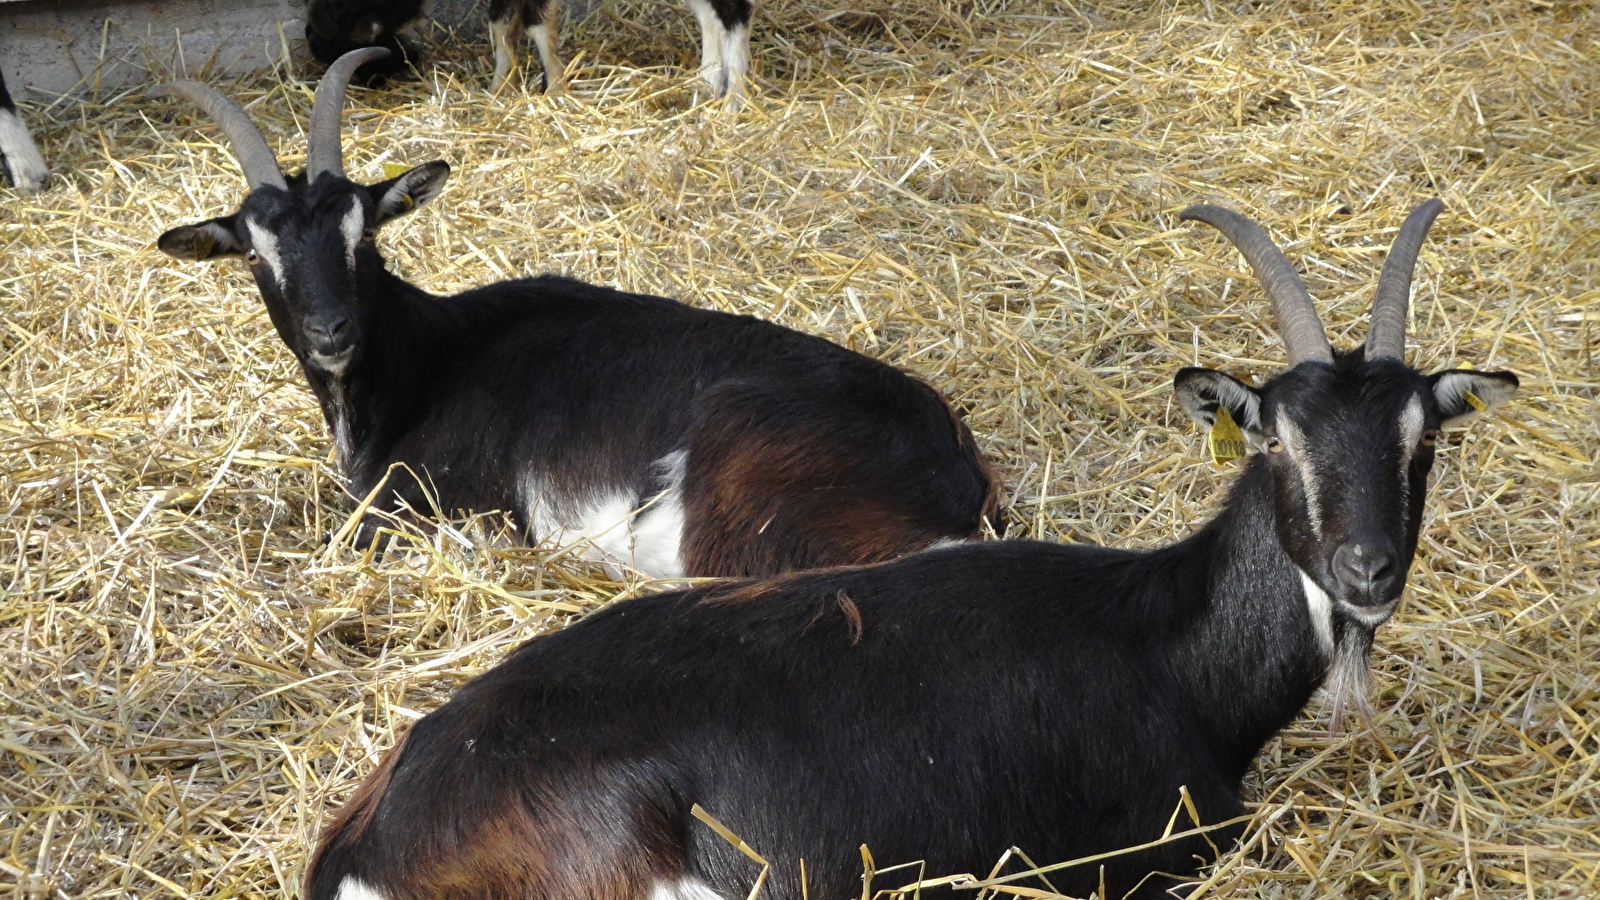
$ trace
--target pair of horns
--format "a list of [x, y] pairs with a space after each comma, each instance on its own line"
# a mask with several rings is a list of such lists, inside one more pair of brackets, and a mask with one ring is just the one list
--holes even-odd
[[[217, 122], [231, 143], [251, 190], [265, 185], [286, 189], [286, 180], [275, 156], [258, 130], [241, 107], [214, 88], [193, 81], [163, 83], [152, 90], [151, 95], [159, 97], [177, 96], [190, 100]], [[326, 171], [343, 177], [342, 158], [341, 117], [348, 85], [356, 69], [366, 62], [388, 56], [391, 51], [380, 47], [367, 47], [344, 54], [329, 67], [316, 91], [311, 115], [306, 178], [308, 185]]]
[[[1198, 220], [1217, 228], [1233, 243], [1249, 263], [1271, 301], [1291, 366], [1307, 360], [1332, 363], [1332, 349], [1306, 288], [1283, 253], [1259, 225], [1232, 210], [1210, 205], [1195, 205], [1180, 212], [1180, 221]], [[1404, 362], [1404, 341], [1412, 277], [1423, 240], [1444, 204], [1436, 197], [1412, 211], [1399, 230], [1381, 273], [1371, 311], [1365, 357], [1369, 360], [1390, 358]]]

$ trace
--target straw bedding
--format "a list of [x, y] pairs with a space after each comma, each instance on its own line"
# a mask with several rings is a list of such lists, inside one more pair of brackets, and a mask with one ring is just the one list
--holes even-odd
[[[1208, 229], [1176, 225], [1175, 210], [1200, 199], [1229, 204], [1261, 219], [1299, 264], [1338, 344], [1359, 342], [1377, 268], [1404, 213], [1435, 193], [1449, 204], [1418, 266], [1412, 360], [1427, 370], [1463, 362], [1518, 371], [1525, 389], [1508, 409], [1446, 439], [1408, 598], [1377, 640], [1374, 719], [1333, 728], [1321, 702], [1267, 747], [1246, 788], [1255, 817], [1245, 846], [1209, 874], [1205, 897], [1575, 898], [1600, 896], [1600, 625], [1595, 333], [1600, 314], [1600, 8], [1577, 2], [1068, 2], [777, 4], [762, 8], [756, 39], [759, 98], [734, 122], [692, 105], [696, 37], [680, 8], [618, 0], [566, 32], [575, 96], [543, 99], [535, 75], [489, 97], [487, 50], [436, 32], [422, 80], [353, 94], [345, 132], [352, 175], [376, 180], [385, 165], [447, 158], [457, 173], [442, 200], [387, 230], [381, 244], [397, 270], [435, 292], [546, 270], [773, 319], [887, 359], [941, 385], [961, 405], [1008, 486], [1014, 534], [1149, 547], [1185, 533], [1214, 509], [1232, 470], [1215, 468], [1169, 394], [1174, 369], [1196, 363], [1266, 377], [1283, 361], [1263, 300], [1234, 251]], [[147, 102], [136, 91], [27, 110], [61, 180], [37, 199], [0, 192], [0, 879], [14, 898], [292, 896], [319, 822], [407, 725], [519, 642], [639, 587], [501, 539], [492, 518], [435, 534], [418, 551], [374, 561], [324, 537], [348, 516], [323, 422], [241, 266], [177, 264], [152, 249], [163, 228], [235, 209], [244, 185], [215, 128], [178, 104]], [[294, 62], [227, 88], [246, 103], [289, 166], [298, 164], [314, 71]]]

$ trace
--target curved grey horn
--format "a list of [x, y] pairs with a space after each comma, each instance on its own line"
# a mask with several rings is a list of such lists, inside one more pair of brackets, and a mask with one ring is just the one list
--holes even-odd
[[1210, 205], [1194, 205], [1179, 213], [1180, 221], [1199, 220], [1219, 230], [1233, 243], [1249, 263], [1272, 303], [1280, 332], [1286, 346], [1291, 366], [1306, 360], [1332, 363], [1332, 350], [1311, 299], [1290, 262], [1261, 227], [1249, 219], [1229, 209]]
[[1442, 200], [1435, 197], [1412, 211], [1402, 225], [1393, 243], [1379, 279], [1370, 315], [1370, 323], [1364, 354], [1366, 359], [1392, 358], [1404, 362], [1404, 344], [1412, 277], [1421, 246], [1433, 222], [1443, 208]]
[[390, 55], [390, 50], [380, 47], [367, 47], [345, 53], [329, 66], [316, 91], [310, 123], [306, 179], [308, 186], [326, 171], [342, 177], [344, 173], [342, 163], [341, 120], [347, 86], [356, 69], [364, 63]]
[[275, 156], [256, 127], [239, 105], [214, 88], [198, 83], [184, 81], [164, 83], [153, 88], [148, 94], [158, 97], [182, 97], [189, 100], [210, 116], [221, 127], [231, 144], [252, 191], [266, 184], [286, 190], [286, 181]]

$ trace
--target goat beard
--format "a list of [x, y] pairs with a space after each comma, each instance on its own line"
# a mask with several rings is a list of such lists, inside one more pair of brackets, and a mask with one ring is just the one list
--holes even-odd
[[1373, 708], [1371, 703], [1370, 654], [1374, 634], [1372, 630], [1357, 623], [1347, 621], [1342, 623], [1329, 671], [1324, 683], [1324, 688], [1332, 698], [1331, 730], [1342, 730], [1347, 710], [1356, 712], [1369, 727], [1373, 720]]

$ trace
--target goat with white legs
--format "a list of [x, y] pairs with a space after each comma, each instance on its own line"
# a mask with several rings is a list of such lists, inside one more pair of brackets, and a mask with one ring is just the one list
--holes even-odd
[[[753, 6], [752, 0], [686, 0], [700, 26], [702, 41], [700, 73], [712, 96], [725, 98], [728, 109], [737, 109], [741, 103], [750, 65], [750, 28]], [[499, 91], [517, 62], [516, 43], [525, 28], [531, 33], [543, 69], [547, 94], [564, 90], [564, 66], [557, 49], [557, 19], [560, 0], [491, 0], [489, 13], [491, 36], [495, 57], [494, 89]]]
[[298, 360], [332, 430], [341, 463], [356, 494], [366, 495], [396, 467], [379, 507], [511, 512], [530, 538], [583, 545], [591, 557], [653, 576], [766, 575], [801, 568], [880, 561], [944, 541], [978, 536], [997, 515], [997, 486], [964, 423], [939, 393], [916, 378], [832, 343], [758, 320], [550, 276], [504, 281], [445, 298], [426, 293], [387, 271], [375, 243], [377, 228], [429, 201], [442, 190], [450, 166], [434, 161], [372, 186], [347, 180], [341, 162], [340, 119], [346, 85], [355, 67], [385, 50], [371, 48], [350, 53], [329, 68], [312, 105], [307, 171], [288, 179], [244, 111], [212, 88], [186, 82], [164, 86], [157, 93], [187, 97], [208, 112], [228, 134], [252, 189], [238, 212], [163, 233], [157, 245], [175, 258], [197, 260], [242, 256], [249, 264], [273, 323]]
[[[1186, 792], [1204, 823], [1224, 823], [1243, 813], [1239, 784], [1253, 758], [1331, 676], [1360, 683], [1375, 630], [1393, 611], [1417, 543], [1437, 433], [1444, 424], [1510, 397], [1518, 381], [1511, 373], [1452, 370], [1425, 376], [1403, 362], [1407, 293], [1418, 244], [1439, 206], [1435, 200], [1406, 220], [1381, 278], [1366, 349], [1334, 354], [1294, 270], [1260, 228], [1228, 210], [1195, 206], [1182, 215], [1218, 226], [1243, 250], [1273, 299], [1291, 366], [1260, 388], [1208, 369], [1182, 369], [1175, 383], [1182, 405], [1203, 425], [1227, 407], [1256, 448], [1221, 512], [1190, 538], [1150, 552], [1020, 541], [981, 542], [926, 552], [883, 565], [661, 594], [616, 603], [561, 631], [534, 639], [416, 724], [324, 831], [302, 895], [309, 900], [482, 900], [573, 897], [625, 900], [736, 900], [747, 893], [756, 867], [690, 815], [698, 803], [773, 864], [761, 897], [778, 900], [859, 895], [863, 842], [878, 861], [925, 861], [928, 875], [984, 871], [1011, 845], [1042, 861], [1067, 860], [1159, 840]], [[1070, 896], [1159, 897], [1240, 833], [1238, 825], [1050, 874], [1052, 885]]]
[[[402, 33], [423, 15], [423, 0], [309, 0], [307, 38], [314, 56], [329, 65], [345, 52], [364, 47], [383, 47], [397, 54], [392, 58], [371, 60], [362, 66], [361, 76], [389, 74], [404, 64], [401, 56], [407, 49]], [[725, 98], [730, 111], [740, 108], [749, 74], [752, 0], [686, 0], [701, 29], [702, 45], [700, 75], [712, 96]], [[492, 90], [500, 91], [518, 62], [518, 45], [525, 32], [532, 38], [543, 72], [546, 93], [556, 94], [566, 90], [565, 67], [558, 49], [559, 0], [489, 0], [488, 20], [495, 65]]]
[[17, 190], [23, 193], [34, 193], [41, 189], [49, 174], [49, 170], [6, 88], [3, 75], [0, 73], [0, 167], [4, 168]]

